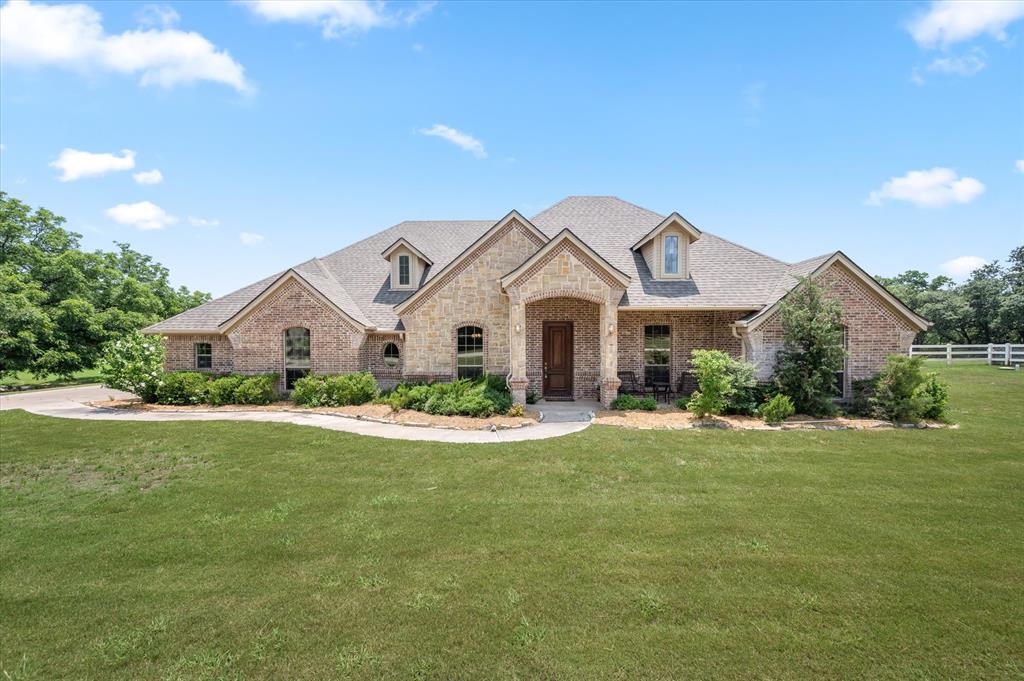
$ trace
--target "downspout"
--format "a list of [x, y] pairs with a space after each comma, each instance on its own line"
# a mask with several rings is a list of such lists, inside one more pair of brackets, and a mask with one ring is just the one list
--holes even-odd
[[734, 323], [730, 325], [731, 332], [733, 336], [741, 341], [741, 353], [740, 357], [741, 361], [746, 361], [746, 343], [744, 337], [739, 334], [737, 325]]

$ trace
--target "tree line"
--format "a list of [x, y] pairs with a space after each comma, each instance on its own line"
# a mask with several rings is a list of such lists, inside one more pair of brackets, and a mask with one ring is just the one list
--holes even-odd
[[997, 261], [977, 268], [963, 284], [957, 284], [950, 278], [942, 275], [933, 277], [919, 270], [909, 270], [894, 277], [875, 277], [879, 282], [917, 313], [934, 324], [930, 329], [919, 334], [915, 342], [921, 344], [951, 343], [956, 344], [1024, 343], [1024, 246], [1018, 246], [1011, 251], [1004, 266]]
[[211, 300], [210, 294], [169, 285], [167, 268], [124, 243], [115, 242], [118, 250], [85, 252], [80, 247], [81, 235], [64, 228], [65, 219], [44, 208], [34, 208], [0, 191], [0, 377], [23, 370], [40, 376], [51, 374], [65, 376], [94, 366], [104, 343]]

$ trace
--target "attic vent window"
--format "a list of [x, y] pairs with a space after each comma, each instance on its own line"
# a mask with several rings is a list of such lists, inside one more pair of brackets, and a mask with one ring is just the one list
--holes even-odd
[[679, 237], [674, 235], [667, 235], [664, 240], [664, 271], [666, 275], [679, 275]]
[[410, 256], [406, 255], [400, 255], [398, 259], [399, 279], [399, 286], [408, 286], [410, 283]]

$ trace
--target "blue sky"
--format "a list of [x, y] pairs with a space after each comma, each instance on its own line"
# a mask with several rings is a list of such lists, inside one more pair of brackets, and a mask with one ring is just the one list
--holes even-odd
[[562, 4], [552, 3], [93, 3], [55, 5], [7, 1], [0, 12], [0, 186], [13, 196], [64, 215], [89, 248], [112, 248], [112, 241], [126, 241], [170, 267], [174, 282], [220, 295], [298, 262], [327, 253], [405, 219], [498, 219], [514, 207], [529, 216], [569, 194], [612, 194], [664, 214], [676, 210], [699, 227], [788, 261], [841, 249], [874, 274], [889, 275], [910, 268], [963, 273], [980, 260], [1001, 259], [1024, 240], [1024, 7], [1021, 3]]

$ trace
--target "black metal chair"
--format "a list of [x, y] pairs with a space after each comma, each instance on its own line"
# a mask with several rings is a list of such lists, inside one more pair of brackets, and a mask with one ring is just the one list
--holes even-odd
[[637, 380], [634, 372], [630, 371], [618, 371], [617, 375], [620, 381], [619, 392], [624, 394], [641, 395], [646, 395], [645, 387]]

